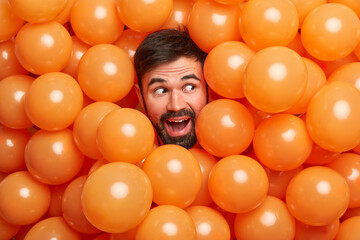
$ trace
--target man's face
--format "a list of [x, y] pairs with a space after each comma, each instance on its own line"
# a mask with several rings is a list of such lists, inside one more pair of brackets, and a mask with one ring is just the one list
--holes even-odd
[[142, 81], [142, 94], [145, 109], [157, 132], [161, 140], [165, 144], [175, 144], [180, 145], [186, 148], [191, 148], [197, 141], [195, 133], [195, 121], [201, 109], [206, 105], [207, 101], [206, 84], [203, 75], [201, 63], [192, 58], [182, 57], [175, 61], [161, 65], [144, 75]]

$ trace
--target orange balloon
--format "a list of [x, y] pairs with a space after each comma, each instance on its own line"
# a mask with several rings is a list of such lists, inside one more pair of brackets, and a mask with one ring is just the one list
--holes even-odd
[[328, 78], [328, 82], [339, 81], [343, 81], [348, 83], [355, 87], [359, 92], [360, 90], [360, 72], [359, 68], [360, 66], [360, 62], [351, 62], [353, 63], [348, 63], [343, 65], [335, 70], [331, 74]]
[[25, 150], [25, 163], [30, 173], [38, 180], [44, 183], [52, 185], [64, 184], [74, 178], [81, 168], [84, 160], [84, 156], [77, 148], [73, 139], [73, 135], [72, 131], [68, 129], [63, 130], [50, 132], [51, 131], [39, 130], [30, 138]]
[[37, 126], [42, 129], [52, 131], [64, 129], [71, 125], [82, 108], [83, 100], [83, 95], [80, 87], [74, 78], [64, 73], [58, 72], [50, 72], [42, 75], [35, 79], [25, 95], [25, 110], [30, 120]]
[[15, 40], [15, 53], [21, 65], [27, 70], [35, 74], [40, 75], [49, 72], [54, 72], [62, 70], [66, 65], [70, 57], [72, 41], [69, 33], [65, 27], [55, 21], [51, 21], [43, 23], [26, 23], [19, 31]]
[[306, 52], [306, 51], [301, 41], [301, 36], [299, 32], [298, 32], [295, 37], [287, 46], [289, 48], [295, 51], [301, 56], [305, 56]]
[[302, 25], [301, 34], [301, 39], [306, 50], [314, 57], [320, 60], [327, 61], [334, 61], [342, 58], [350, 54], [357, 46], [360, 40], [360, 19], [352, 9], [344, 5], [336, 3], [326, 3], [328, 4], [323, 4], [311, 11], [305, 18]]
[[96, 159], [92, 159], [85, 156], [84, 162], [80, 170], [76, 176], [77, 177], [83, 176], [84, 175], [88, 175], [89, 172], [92, 167], [97, 161]]
[[360, 182], [360, 155], [353, 153], [342, 153], [337, 159], [330, 163], [326, 165], [328, 167], [336, 171], [340, 174], [345, 178], [350, 190], [350, 195], [349, 208], [353, 208], [360, 207], [360, 190], [359, 186]]
[[204, 76], [207, 83], [210, 88], [219, 95], [228, 98], [241, 98], [245, 97], [243, 90], [243, 83], [242, 78], [247, 64], [255, 52], [248, 47], [243, 42], [235, 41], [230, 41], [219, 44], [212, 49], [207, 56], [204, 65]]
[[113, 111], [105, 116], [98, 127], [97, 134], [97, 144], [101, 153], [106, 160], [112, 162], [117, 162], [119, 161], [133, 163], [137, 163], [144, 159], [152, 150], [155, 138], [154, 129], [149, 119], [144, 114], [137, 110], [128, 108], [122, 108]]
[[215, 156], [220, 157], [224, 157], [235, 154], [239, 154], [246, 150], [251, 143], [254, 133], [254, 121], [249, 111], [240, 103], [234, 100], [226, 99], [219, 99], [208, 104], [202, 109], [197, 118], [195, 128], [197, 138], [200, 144], [206, 151]]
[[8, 175], [0, 184], [0, 214], [4, 219], [6, 221], [12, 224], [19, 225], [25, 225], [37, 222], [46, 212], [50, 203], [50, 192], [49, 187], [33, 178], [29, 172], [25, 171], [19, 171]]
[[120, 37], [114, 44], [115, 45], [119, 47], [127, 53], [132, 62], [137, 48], [144, 39], [148, 34], [149, 33], [137, 32], [129, 28], [124, 30]]
[[209, 0], [199, 0], [194, 3], [189, 15], [188, 26], [189, 34], [194, 41], [203, 51], [208, 52], [218, 44], [228, 41], [236, 41], [242, 39], [239, 30], [239, 24], [240, 8], [237, 6], [225, 5]]
[[18, 31], [22, 26], [24, 24], [24, 20], [17, 16], [12, 10], [8, 0], [0, 0], [0, 13], [1, 17], [0, 26], [1, 31], [0, 32], [0, 42], [6, 41], [10, 39], [15, 36]]
[[306, 118], [306, 122], [309, 133], [314, 142], [326, 150], [336, 152], [342, 152], [352, 149], [360, 143], [360, 125], [358, 124], [360, 121], [360, 111], [359, 107], [360, 97], [359, 91], [350, 85], [341, 81], [336, 81], [327, 85], [320, 89], [310, 102], [307, 112]]
[[256, 108], [252, 105], [250, 103], [246, 98], [244, 98], [240, 100], [240, 104], [241, 103], [248, 109], [252, 116], [254, 120], [255, 126], [256, 129], [257, 127], [264, 119], [269, 118], [269, 117], [274, 114], [270, 113], [264, 112]]
[[217, 211], [209, 207], [203, 206], [192, 206], [185, 209], [185, 210], [189, 215], [192, 219], [195, 225], [196, 230], [197, 240], [230, 240], [230, 229], [228, 224], [225, 218]]
[[160, 146], [150, 153], [147, 157], [144, 163], [143, 168], [144, 171], [150, 179], [154, 193], [153, 200], [156, 204], [161, 205], [170, 204], [182, 208], [189, 206], [195, 199], [200, 189], [202, 177], [200, 167], [198, 162], [189, 150], [178, 145], [169, 144]]
[[314, 143], [313, 146], [312, 150], [309, 156], [305, 162], [305, 164], [310, 165], [324, 165], [329, 163], [333, 161], [339, 157], [341, 153], [339, 152], [334, 152], [326, 150]]
[[110, 239], [103, 239], [106, 240], [135, 240], [136, 236], [136, 233], [137, 229], [135, 226], [135, 228], [125, 232], [121, 233], [115, 233], [111, 234]]
[[322, 226], [327, 225], [340, 218], [347, 208], [349, 203], [349, 196], [350, 198], [349, 188], [345, 179], [337, 172], [329, 168], [321, 166], [313, 166], [303, 170], [294, 177], [289, 183], [286, 194], [286, 201], [289, 211], [295, 218], [303, 223], [314, 226]]
[[136, 86], [133, 86], [129, 93], [123, 98], [120, 101], [116, 102], [116, 104], [123, 108], [134, 108], [139, 110], [138, 106], [140, 107], [139, 103], [139, 99], [136, 92], [135, 87]]
[[360, 221], [360, 216], [355, 216], [357, 217], [353, 217], [346, 220], [340, 224], [339, 230], [337, 234], [335, 239], [338, 240], [355, 240], [360, 238], [360, 231], [359, 227]]
[[307, 131], [305, 123], [299, 118], [290, 114], [276, 114], [261, 122], [257, 128], [254, 135], [253, 144], [254, 150], [260, 162], [272, 170], [281, 171], [288, 171], [296, 168], [302, 165], [310, 155], [313, 143]]
[[342, 216], [340, 220], [341, 221], [343, 222], [345, 220], [352, 217], [359, 216], [360, 216], [360, 207], [356, 208], [348, 208], [344, 214]]
[[20, 64], [15, 54], [15, 43], [14, 39], [9, 40], [4, 42], [0, 42], [0, 67], [1, 65], [0, 72], [0, 80], [6, 77], [14, 75], [24, 74], [28, 74], [28, 71], [23, 68]]
[[[327, 3], [327, 0], [314, 0], [310, 1], [304, 0], [290, 0], [294, 5], [295, 6], [299, 16], [299, 26], [301, 29], [302, 25], [302, 24], [305, 18], [311, 11], [319, 6]], [[329, 0], [328, 2], [330, 2]]]
[[124, 28], [124, 24], [121, 20], [119, 16], [119, 6], [118, 1], [114, 0], [77, 0], [73, 6], [71, 11], [70, 22], [73, 29], [77, 37], [84, 42], [93, 46], [97, 44], [105, 43], [109, 44], [115, 42], [119, 38], [122, 33]]
[[128, 231], [138, 225], [145, 217], [150, 209], [152, 200], [152, 188], [148, 176], [139, 168], [132, 164], [121, 162], [115, 162], [104, 165], [99, 168], [89, 176], [84, 185], [81, 197], [82, 207], [85, 216], [92, 225], [103, 231], [111, 233], [116, 233]]
[[8, 128], [0, 125], [0, 172], [7, 173], [11, 173], [22, 170], [25, 170], [26, 168], [24, 157], [25, 148], [31, 136], [29, 132], [25, 129], [17, 130]]
[[240, 4], [248, 0], [215, 0], [216, 2], [227, 5], [231, 5]]
[[102, 155], [97, 145], [96, 140], [96, 136], [99, 124], [103, 120], [105, 116], [111, 112], [120, 108], [119, 106], [115, 104], [110, 102], [101, 101], [99, 102], [95, 102], [90, 104], [81, 110], [77, 116], [74, 122], [73, 128], [73, 132], [74, 138], [76, 145], [83, 154], [89, 157], [94, 159], [98, 159], [102, 157]]
[[208, 186], [208, 180], [210, 172], [212, 168], [217, 162], [216, 158], [204, 150], [200, 148], [192, 147], [194, 148], [189, 149], [189, 151], [193, 154], [195, 158], [198, 162], [200, 166], [202, 176], [201, 185], [200, 191], [198, 193], [195, 199], [192, 203], [191, 206], [200, 205], [206, 206], [211, 204], [213, 202], [209, 193]]
[[275, 46], [263, 49], [257, 52], [250, 60], [245, 70], [243, 80], [243, 88], [246, 97], [253, 106], [264, 112], [275, 113], [281, 112], [289, 109], [298, 102], [306, 89], [307, 81], [307, 73], [306, 66], [302, 57], [293, 50], [285, 47]]
[[119, 15], [122, 20], [126, 26], [133, 30], [140, 32], [153, 32], [161, 28], [162, 25], [164, 25], [171, 13], [173, 6], [173, 0], [155, 0], [151, 1], [141, 0], [119, 0]]
[[78, 75], [78, 68], [80, 60], [84, 54], [90, 47], [91, 46], [83, 42], [76, 36], [72, 36], [72, 48], [71, 55], [66, 65], [62, 70], [62, 72], [66, 73], [73, 77], [73, 78], [77, 79]]
[[56, 16], [54, 20], [58, 22], [63, 25], [70, 21], [70, 17], [72, 8], [74, 5], [78, 0], [66, 0], [66, 4], [62, 11]]
[[119, 47], [109, 44], [99, 44], [92, 47], [84, 54], [79, 63], [78, 76], [78, 80], [81, 87], [87, 96], [96, 101], [108, 101], [115, 102], [120, 100], [126, 96], [130, 91], [134, 83], [134, 69], [133, 64], [127, 54]]
[[248, 2], [245, 5], [241, 13], [239, 28], [242, 37], [249, 47], [257, 51], [272, 46], [287, 46], [296, 36], [299, 26], [299, 16], [296, 7], [287, 0], [253, 0]]
[[91, 234], [100, 233], [101, 231], [93, 226], [86, 218], [82, 210], [81, 201], [81, 196], [84, 185], [87, 179], [86, 175], [74, 179], [67, 187], [63, 194], [62, 201], [62, 206], [63, 216], [67, 224], [71, 227], [78, 232], [87, 234]]
[[298, 221], [296, 221], [296, 231], [294, 240], [333, 240], [338, 232], [340, 223], [338, 219], [327, 225], [321, 226], [315, 226], [307, 225]]
[[218, 206], [226, 211], [234, 213], [242, 213], [247, 212], [259, 206], [265, 199], [269, 185], [268, 178], [264, 169], [257, 161], [249, 157], [242, 155], [233, 155], [221, 159], [211, 170], [208, 182], [209, 192], [213, 200]]
[[197, 239], [195, 225], [192, 220], [188, 213], [182, 209], [178, 207], [170, 205], [161, 205], [163, 206], [158, 206], [150, 210], [144, 221], [139, 224], [136, 234], [136, 240], [152, 240], [156, 239], [173, 240], [193, 240]]
[[194, 4], [194, 0], [173, 0], [173, 5], [171, 13], [164, 25], [160, 28], [163, 29], [167, 29], [172, 28], [176, 29], [180, 27], [180, 28], [184, 26], [187, 27], [188, 25], [188, 21], [190, 12]]
[[339, 3], [345, 5], [349, 7], [356, 12], [356, 13], [360, 18], [360, 2], [356, 0], [327, 0], [328, 3]]
[[268, 196], [260, 206], [253, 210], [247, 213], [237, 214], [234, 222], [235, 232], [237, 239], [257, 240], [258, 239], [271, 239], [284, 240], [293, 239], [295, 235], [295, 221], [293, 217], [289, 212], [284, 202], [275, 197]]
[[8, 127], [16, 129], [24, 129], [33, 126], [33, 124], [28, 117], [25, 111], [24, 100], [25, 102], [25, 94], [28, 90], [33, 82], [34, 78], [30, 76], [26, 75], [13, 75], [0, 80], [0, 110], [0, 123]]
[[[11, 224], [7, 222], [0, 216], [0, 239], [6, 240], [11, 239], [19, 232], [20, 228], [20, 226], [18, 225]], [[18, 239], [17, 237], [16, 239]]]
[[109, 162], [104, 159], [105, 158], [101, 158], [95, 162], [90, 169], [88, 173], [88, 175], [92, 174], [93, 172], [102, 166], [109, 163]]
[[66, 183], [58, 185], [49, 185], [51, 196], [51, 200], [50, 205], [45, 216], [48, 217], [58, 217], [63, 216], [62, 205], [62, 198], [65, 190], [69, 183], [69, 182]]
[[63, 217], [51, 217], [38, 222], [38, 223], [33, 226], [28, 232], [25, 237], [26, 240], [52, 239], [63, 240], [81, 240], [80, 234], [73, 229], [68, 225], [66, 223]]

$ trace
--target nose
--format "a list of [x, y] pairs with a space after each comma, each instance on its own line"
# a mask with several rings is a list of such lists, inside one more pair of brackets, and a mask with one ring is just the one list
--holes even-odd
[[186, 108], [186, 103], [181, 93], [177, 91], [172, 91], [167, 107], [168, 112], [169, 111], [173, 111], [176, 112], [185, 108]]

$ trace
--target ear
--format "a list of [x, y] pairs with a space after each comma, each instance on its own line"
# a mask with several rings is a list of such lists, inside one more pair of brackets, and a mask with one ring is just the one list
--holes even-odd
[[144, 109], [144, 102], [143, 97], [141, 93], [140, 87], [139, 87], [138, 83], [135, 83], [134, 86], [137, 96], [139, 100], [139, 104], [140, 103], [142, 108]]

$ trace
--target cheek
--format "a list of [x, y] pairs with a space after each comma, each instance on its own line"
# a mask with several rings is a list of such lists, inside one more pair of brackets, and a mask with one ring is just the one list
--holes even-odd
[[189, 104], [191, 108], [192, 108], [196, 115], [197, 117], [199, 113], [206, 104], [207, 104], [206, 93], [205, 93], [201, 95], [197, 98], [195, 98], [191, 99], [191, 104]]
[[152, 101], [147, 99], [146, 101], [145, 99], [145, 103], [147, 110], [149, 119], [155, 124], [159, 122], [161, 115], [165, 113], [166, 111], [166, 109], [163, 105], [161, 101]]

